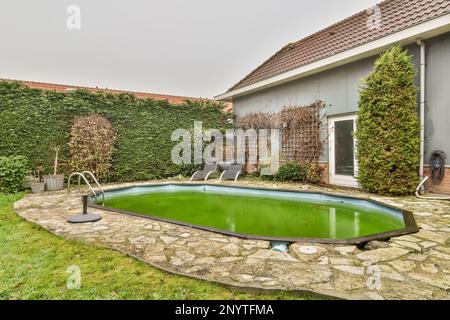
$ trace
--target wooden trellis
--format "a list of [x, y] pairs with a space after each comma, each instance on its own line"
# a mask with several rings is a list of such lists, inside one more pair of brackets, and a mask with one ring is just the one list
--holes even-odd
[[314, 163], [318, 161], [320, 156], [323, 144], [320, 137], [320, 133], [322, 121], [321, 112], [323, 107], [323, 103], [319, 101], [310, 106], [293, 108], [285, 108], [277, 115], [278, 121], [277, 127], [281, 127], [282, 133], [282, 152], [281, 156], [283, 160], [290, 161], [294, 161], [302, 163]]
[[275, 128], [281, 130], [281, 159], [284, 161], [295, 161], [301, 163], [317, 163], [321, 153], [323, 145], [320, 134], [323, 117], [321, 112], [325, 105], [322, 101], [317, 101], [310, 106], [285, 108], [280, 112], [275, 114], [255, 113], [236, 119], [236, 127], [246, 129], [270, 129]]

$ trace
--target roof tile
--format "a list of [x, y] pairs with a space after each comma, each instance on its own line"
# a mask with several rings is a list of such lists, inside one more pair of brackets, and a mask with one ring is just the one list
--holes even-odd
[[377, 5], [381, 12], [381, 28], [370, 28], [368, 24], [370, 9], [358, 13], [350, 17], [296, 42], [286, 45], [271, 57], [231, 88], [229, 91], [245, 87], [328, 57], [364, 44], [432, 19], [450, 13], [450, 0], [387, 0]]

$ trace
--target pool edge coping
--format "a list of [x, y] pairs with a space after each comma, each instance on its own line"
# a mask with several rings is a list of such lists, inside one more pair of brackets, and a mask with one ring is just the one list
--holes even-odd
[[[168, 182], [166, 183], [158, 183], [132, 184], [124, 187], [106, 188], [104, 192], [124, 190], [137, 187], [166, 186], [174, 185], [189, 186], [199, 186], [222, 187], [266, 191], [288, 192], [308, 194], [317, 194], [327, 196], [365, 201], [402, 212], [405, 228], [366, 236], [347, 239], [309, 238], [271, 237], [243, 234], [199, 225], [191, 224], [179, 221], [146, 215], [118, 209], [111, 208], [95, 204], [88, 200], [88, 207], [101, 210], [157, 221], [191, 228], [228, 236], [236, 237], [241, 239], [252, 240], [273, 241], [295, 243], [295, 242], [308, 243], [348, 245], [353, 245], [362, 246], [371, 241], [384, 241], [394, 237], [398, 237], [419, 232], [419, 230], [413, 212], [403, 209], [375, 200], [368, 198], [359, 197], [329, 193], [330, 192], [271, 188], [247, 186], [236, 186], [225, 184], [192, 183], [180, 182]], [[95, 196], [91, 192], [88, 197]]]

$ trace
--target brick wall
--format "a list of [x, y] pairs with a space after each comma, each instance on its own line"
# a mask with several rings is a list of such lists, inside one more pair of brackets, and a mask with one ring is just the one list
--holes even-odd
[[247, 163], [244, 168], [245, 172], [249, 173], [253, 173], [257, 171], [258, 171], [258, 166], [254, 164], [251, 164]]
[[[62, 92], [66, 92], [79, 89], [83, 89], [92, 92], [101, 92], [115, 94], [127, 93], [135, 96], [140, 99], [150, 99], [167, 101], [174, 104], [181, 104], [188, 100], [201, 102], [202, 101], [214, 101], [214, 100], [192, 97], [179, 96], [159, 94], [141, 92], [137, 92], [104, 88], [95, 88], [82, 86], [68, 85], [45, 83], [32, 81], [10, 80], [4, 79], [0, 79], [0, 81], [19, 81], [24, 85], [30, 88], [55, 91]], [[231, 112], [233, 109], [233, 104], [226, 101], [224, 111], [227, 112]]]
[[[440, 194], [450, 195], [450, 168], [446, 168], [445, 175], [444, 179], [440, 184], [436, 185], [433, 184], [429, 190], [430, 192]], [[430, 169], [429, 167], [425, 167], [424, 171], [424, 175], [426, 176], [430, 176], [431, 174]]]
[[328, 163], [319, 163], [319, 166], [323, 169], [322, 174], [322, 182], [326, 184], [329, 184], [329, 167]]

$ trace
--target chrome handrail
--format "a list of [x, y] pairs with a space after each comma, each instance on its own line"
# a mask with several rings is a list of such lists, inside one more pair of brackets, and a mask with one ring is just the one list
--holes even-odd
[[96, 192], [86, 177], [85, 174], [89, 174], [97, 185], [101, 191], [102, 197], [102, 203], [104, 206], [104, 191], [102, 187], [100, 185], [98, 181], [92, 173], [88, 171], [85, 171], [81, 173], [79, 172], [75, 172], [70, 175], [68, 179], [68, 185], [67, 190], [68, 188], [68, 193], [70, 193], [70, 186], [71, 180], [73, 176], [78, 176], [78, 186], [80, 189], [80, 179], [83, 179], [86, 184], [89, 188], [93, 194], [95, 198], [95, 201], [97, 201], [97, 194]]
[[88, 171], [83, 171], [82, 173], [83, 175], [88, 174], [93, 180], [96, 184], [99, 189], [100, 189], [102, 197], [102, 203], [104, 204], [105, 197], [104, 196], [105, 193], [103, 189], [96, 178], [92, 172]]
[[70, 193], [70, 182], [72, 177], [74, 176], [78, 176], [80, 180], [80, 178], [82, 178], [86, 184], [90, 189], [96, 198], [97, 196], [97, 195], [95, 191], [92, 187], [89, 182], [83, 174], [79, 172], [75, 172], [71, 174], [68, 179], [68, 193]]

